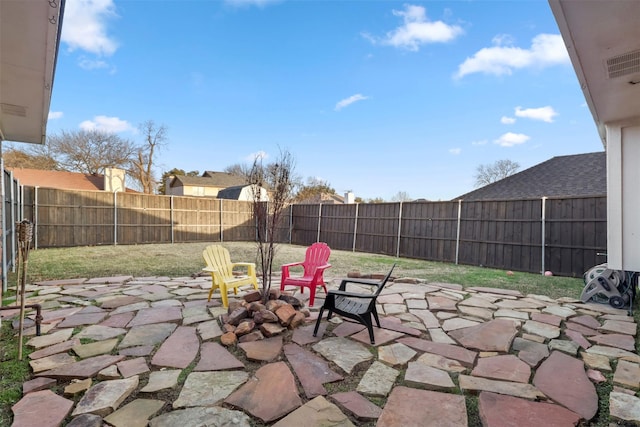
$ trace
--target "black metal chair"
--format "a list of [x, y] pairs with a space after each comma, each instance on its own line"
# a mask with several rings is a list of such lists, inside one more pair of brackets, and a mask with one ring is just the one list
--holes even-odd
[[[313, 336], [316, 336], [324, 310], [328, 310], [327, 321], [335, 313], [343, 317], [349, 318], [358, 322], [366, 326], [368, 330], [371, 344], [375, 344], [374, 339], [372, 320], [372, 315], [375, 320], [377, 327], [380, 328], [380, 324], [376, 307], [376, 299], [391, 276], [396, 264], [394, 264], [388, 274], [380, 281], [350, 278], [342, 280], [338, 290], [330, 290], [327, 294], [324, 304], [320, 309], [314, 330]], [[375, 287], [374, 292], [369, 294], [350, 292], [345, 291], [347, 283]]]

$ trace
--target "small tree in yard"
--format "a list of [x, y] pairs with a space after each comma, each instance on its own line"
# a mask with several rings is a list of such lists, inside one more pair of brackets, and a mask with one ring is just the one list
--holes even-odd
[[[258, 250], [258, 262], [262, 276], [263, 303], [267, 302], [271, 285], [272, 266], [276, 249], [277, 227], [280, 222], [283, 211], [289, 204], [292, 198], [294, 184], [293, 179], [294, 161], [290, 152], [285, 150], [280, 152], [280, 156], [275, 162], [265, 166], [261, 156], [255, 159], [248, 178], [249, 183], [252, 187], [253, 198], [252, 205], [252, 211], [257, 230], [256, 235]], [[261, 189], [269, 182], [270, 194], [268, 202], [264, 200]]]

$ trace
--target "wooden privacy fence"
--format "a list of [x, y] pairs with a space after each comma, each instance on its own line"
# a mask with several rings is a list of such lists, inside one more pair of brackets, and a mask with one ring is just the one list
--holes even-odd
[[[583, 198], [551, 198], [516, 200], [390, 203], [334, 205], [293, 205], [284, 212], [277, 233], [277, 241], [307, 246], [315, 241], [323, 241], [336, 249], [539, 273], [549, 270], [558, 275], [579, 277], [590, 267], [607, 260], [598, 254], [606, 252], [607, 225], [606, 220], [606, 196]], [[35, 247], [53, 247], [118, 244], [242, 241], [255, 241], [257, 226], [253, 218], [251, 202], [234, 201], [208, 198], [62, 190], [24, 187], [24, 216], [35, 223]]]
[[255, 239], [255, 229], [250, 202], [206, 198], [150, 195], [134, 193], [64, 190], [44, 188], [24, 187], [25, 215], [35, 222], [35, 248], [120, 244], [172, 243], [190, 242], [251, 241]]
[[550, 271], [557, 275], [579, 277], [589, 268], [607, 260], [601, 256], [606, 250], [607, 229], [606, 216], [606, 196], [583, 198], [549, 198], [518, 200], [389, 203], [344, 205], [293, 205], [291, 244], [307, 245], [315, 241], [323, 241], [333, 248], [405, 257], [538, 273]]

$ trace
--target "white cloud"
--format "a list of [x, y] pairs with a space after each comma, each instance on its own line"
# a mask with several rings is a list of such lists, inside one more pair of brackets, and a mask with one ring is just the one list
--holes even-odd
[[499, 137], [494, 143], [503, 147], [511, 147], [517, 145], [523, 144], [531, 138], [524, 134], [520, 134], [516, 133], [508, 132]]
[[561, 36], [553, 34], [540, 34], [533, 38], [531, 45], [528, 49], [513, 46], [506, 36], [498, 36], [492, 40], [495, 46], [481, 49], [471, 57], [466, 59], [459, 67], [455, 77], [461, 78], [469, 74], [480, 73], [498, 75], [511, 75], [513, 70], [532, 67], [542, 68], [554, 65], [570, 63], [566, 47]]
[[462, 151], [462, 149], [460, 148], [453, 148], [448, 150], [450, 154], [455, 155], [459, 155]]
[[89, 59], [85, 57], [83, 57], [79, 59], [78, 64], [80, 67], [86, 70], [90, 70], [97, 69], [106, 68], [109, 66], [106, 61], [101, 60], [97, 60]]
[[252, 153], [245, 157], [245, 160], [252, 163], [257, 160], [258, 161], [266, 160], [269, 156], [265, 151], [260, 150], [256, 152]]
[[534, 120], [539, 120], [550, 123], [553, 122], [553, 118], [558, 114], [551, 106], [547, 106], [538, 108], [533, 108], [523, 109], [519, 106], [515, 108], [515, 115], [518, 117], [528, 118]]
[[489, 142], [486, 140], [479, 140], [477, 141], [472, 141], [471, 145], [472, 144], [474, 146], [480, 146], [485, 145]]
[[71, 0], [65, 3], [64, 17], [61, 40], [68, 45], [70, 52], [78, 49], [93, 53], [97, 55], [102, 55], [107, 56], [111, 55], [116, 51], [118, 46], [114, 39], [107, 34], [107, 22], [110, 18], [117, 17], [113, 0]]
[[335, 111], [339, 111], [344, 108], [356, 102], [369, 99], [370, 98], [361, 94], [355, 94], [338, 102], [335, 107]]
[[516, 122], [516, 119], [512, 117], [503, 116], [500, 120], [502, 124], [512, 124]]
[[63, 117], [63, 112], [58, 112], [50, 111], [48, 115], [48, 119], [51, 120], [59, 119]]
[[442, 21], [430, 21], [426, 14], [426, 9], [422, 6], [412, 5], [406, 4], [404, 10], [393, 10], [393, 15], [403, 18], [403, 24], [392, 31], [388, 32], [384, 37], [378, 38], [364, 32], [362, 36], [374, 44], [379, 43], [413, 51], [418, 51], [421, 45], [432, 43], [438, 43], [449, 42], [464, 33], [463, 29], [456, 25], [449, 25]]
[[80, 128], [88, 131], [93, 130], [97, 130], [110, 133], [118, 133], [128, 131], [135, 132], [135, 128], [126, 121], [122, 120], [117, 117], [109, 117], [102, 115], [94, 116], [93, 120], [87, 120], [80, 123]]

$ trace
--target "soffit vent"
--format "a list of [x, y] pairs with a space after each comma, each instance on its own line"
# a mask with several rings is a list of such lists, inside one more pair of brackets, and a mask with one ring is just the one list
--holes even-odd
[[640, 72], [640, 50], [632, 52], [626, 53], [606, 60], [607, 69], [609, 78], [613, 78], [620, 77], [635, 73]]
[[26, 108], [23, 106], [11, 104], [3, 103], [0, 105], [2, 113], [9, 115], [12, 115], [22, 117], [26, 117]]

